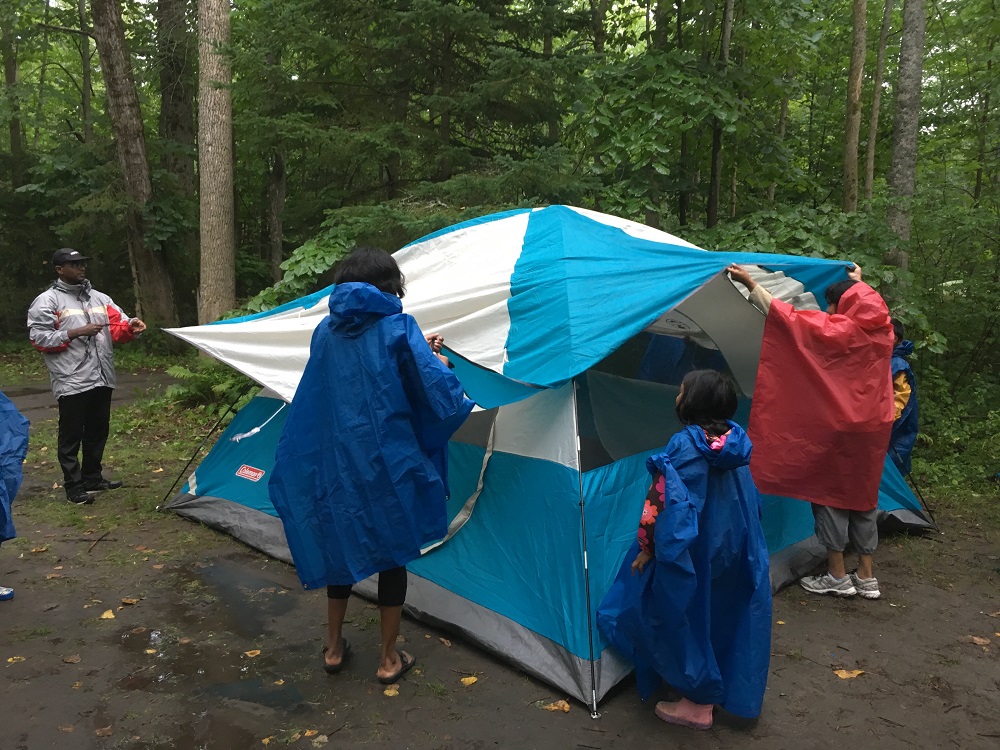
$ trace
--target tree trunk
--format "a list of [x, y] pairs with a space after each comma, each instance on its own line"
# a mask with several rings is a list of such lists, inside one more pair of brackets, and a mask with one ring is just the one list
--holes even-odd
[[[679, 177], [681, 184], [678, 193], [678, 222], [680, 226], [685, 226], [688, 220], [687, 216], [690, 198], [690, 167], [688, 155], [688, 131], [685, 127], [681, 132], [679, 154]], [[684, 47], [683, 24], [683, 0], [676, 0], [676, 46], [678, 51], [683, 51]]]
[[[789, 100], [787, 95], [782, 98], [779, 115], [778, 130], [778, 141], [781, 145], [784, 140], [787, 124], [787, 120], [789, 105]], [[767, 201], [773, 204], [776, 190], [776, 182], [771, 181], [767, 189]]]
[[[716, 120], [713, 125], [710, 180], [708, 201], [706, 213], [706, 227], [711, 228], [717, 224], [722, 178], [722, 123]], [[726, 0], [723, 12], [719, 66], [722, 76], [725, 77], [728, 66], [730, 45], [733, 23], [734, 0]]]
[[283, 229], [282, 216], [286, 194], [286, 177], [284, 155], [278, 150], [274, 155], [268, 177], [268, 192], [267, 196], [269, 248], [271, 275], [275, 282], [281, 280], [282, 276], [281, 264], [283, 260]]
[[891, 203], [887, 217], [890, 225], [901, 241], [900, 246], [886, 255], [886, 262], [904, 269], [908, 268], [908, 255], [902, 244], [909, 241], [911, 227], [910, 202], [915, 192], [923, 54], [926, 18], [923, 0], [904, 0], [902, 33], [899, 56], [898, 75], [895, 94], [895, 110], [893, 129], [892, 163], [888, 181]]
[[853, 0], [853, 38], [848, 77], [845, 133], [843, 159], [843, 173], [842, 210], [847, 213], [856, 211], [858, 198], [858, 155], [861, 117], [861, 92], [867, 37], [867, 0]]
[[200, 231], [201, 249], [199, 299], [199, 323], [212, 322], [235, 306], [235, 258], [232, 125], [231, 68], [225, 50], [230, 38], [229, 0], [198, 0], [199, 57], [199, 97], [198, 138], [200, 201]]
[[193, 74], [195, 67], [194, 53], [186, 19], [187, 0], [158, 0], [155, 12], [156, 20], [156, 37], [161, 103], [158, 127], [160, 139], [172, 142], [161, 159], [161, 166], [177, 177], [183, 193], [189, 197], [195, 194], [195, 169], [193, 152], [195, 143], [194, 108], [195, 91]]
[[608, 8], [609, 0], [589, 0], [591, 15], [591, 24], [594, 42], [594, 51], [598, 53], [604, 53], [605, 45], [607, 35], [605, 25], [606, 16]]
[[16, 16], [8, 17], [3, 17], [4, 25], [0, 32], [0, 56], [2, 56], [4, 72], [4, 81], [10, 92], [9, 99], [10, 110], [8, 116], [9, 146], [11, 157], [11, 179], [14, 187], [19, 187], [23, 181], [24, 133], [20, 116], [19, 95], [16, 89], [19, 75], [15, 26]]
[[[986, 161], [986, 139], [989, 126], [990, 104], [990, 93], [987, 88], [982, 94], [982, 114], [980, 118], [977, 137], [977, 166], [975, 183], [973, 193], [973, 199], [974, 205], [979, 206], [982, 198], [984, 178], [984, 165]], [[987, 72], [986, 80], [991, 80], [992, 60], [987, 58], [986, 68]], [[990, 44], [991, 53], [994, 45]]]
[[879, 120], [881, 91], [884, 78], [884, 70], [885, 54], [891, 23], [893, 0], [886, 0], [882, 19], [873, 85], [873, 92], [866, 150], [866, 165], [864, 183], [864, 197], [866, 201], [870, 201], [872, 197], [874, 174], [875, 151], [876, 147]]
[[42, 39], [42, 57], [39, 72], [38, 91], [36, 100], [35, 117], [35, 122], [32, 141], [32, 147], [37, 149], [40, 136], [40, 124], [42, 120], [43, 105], [45, 90], [45, 83], [48, 63], [49, 41], [49, 27], [50, 7], [48, 0], [44, 0]]
[[161, 253], [152, 249], [146, 242], [144, 209], [151, 196], [152, 190], [143, 123], [118, 0], [91, 0], [95, 36], [107, 97], [107, 106], [113, 129], [128, 202], [127, 215], [128, 232], [127, 243], [135, 293], [137, 313], [156, 325], [176, 325], [177, 319], [172, 283]]
[[89, 43], [91, 30], [87, 22], [87, 13], [86, 0], [78, 0], [78, 14], [80, 26], [80, 51], [82, 72], [81, 81], [81, 117], [83, 128], [83, 143], [90, 143], [93, 138], [93, 124], [91, 98], [93, 94], [91, 53]]

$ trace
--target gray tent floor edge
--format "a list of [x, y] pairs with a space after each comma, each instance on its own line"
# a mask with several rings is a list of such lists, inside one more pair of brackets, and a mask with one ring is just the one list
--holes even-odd
[[245, 544], [276, 559], [293, 564], [282, 524], [279, 518], [235, 502], [212, 496], [194, 496], [181, 491], [163, 508], [228, 534]]
[[[422, 622], [457, 633], [526, 673], [557, 688], [589, 707], [591, 700], [591, 662], [569, 652], [566, 648], [496, 612], [477, 604], [426, 579], [410, 572], [406, 603], [403, 611]], [[632, 666], [608, 648], [595, 662], [598, 700], [632, 671]], [[377, 575], [354, 586], [354, 591], [368, 598], [375, 599], [377, 591]]]

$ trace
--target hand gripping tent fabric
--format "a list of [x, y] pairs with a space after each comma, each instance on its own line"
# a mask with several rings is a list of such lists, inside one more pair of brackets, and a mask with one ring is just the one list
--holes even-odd
[[[644, 462], [679, 429], [673, 407], [679, 381], [690, 368], [711, 367], [730, 372], [743, 392], [737, 422], [748, 423], [765, 319], [723, 271], [731, 263], [745, 264], [771, 293], [797, 307], [817, 309], [826, 286], [845, 277], [845, 262], [792, 256], [704, 251], [672, 235], [632, 222], [578, 208], [553, 206], [501, 213], [462, 223], [418, 240], [394, 254], [408, 283], [403, 311], [413, 315], [425, 332], [440, 331], [468, 395], [480, 404], [449, 445], [450, 499], [448, 536], [411, 564], [407, 608], [416, 617], [455, 630], [519, 667], [577, 697], [596, 711], [598, 702], [630, 669], [597, 632], [595, 614], [634, 538], [648, 481]], [[289, 559], [280, 523], [268, 499], [266, 483], [286, 411], [308, 356], [311, 331], [326, 316], [328, 289], [260, 314], [170, 332], [259, 381], [266, 389], [241, 410], [168, 507], [176, 512], [220, 528], [275, 557]], [[824, 552], [813, 536], [811, 508], [797, 499], [764, 497], [764, 518], [774, 588], [785, 585], [813, 565]], [[920, 528], [931, 524], [891, 462], [886, 465], [879, 502], [886, 518]], [[357, 585], [362, 594], [374, 592], [373, 579]]]

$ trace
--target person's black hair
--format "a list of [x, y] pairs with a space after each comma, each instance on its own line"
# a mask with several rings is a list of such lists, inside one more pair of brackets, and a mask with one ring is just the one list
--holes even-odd
[[394, 259], [389, 253], [382, 249], [365, 246], [358, 246], [333, 266], [333, 284], [360, 282], [371, 284], [384, 293], [402, 298], [405, 293], [405, 279]]
[[858, 282], [854, 280], [845, 280], [834, 283], [828, 286], [825, 292], [826, 300], [828, 304], [839, 305], [840, 299], [847, 290]]
[[697, 425], [713, 436], [722, 435], [730, 429], [727, 420], [732, 418], [738, 407], [737, 389], [732, 379], [715, 370], [695, 370], [687, 374], [682, 381], [683, 395], [676, 407], [676, 414], [683, 425]]
[[903, 322], [894, 317], [890, 319], [894, 330], [894, 335], [897, 340], [901, 340], [905, 338], [905, 326]]

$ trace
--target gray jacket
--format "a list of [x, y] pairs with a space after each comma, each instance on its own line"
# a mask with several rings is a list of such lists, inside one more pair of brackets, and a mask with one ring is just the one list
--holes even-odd
[[[129, 326], [130, 320], [109, 296], [93, 289], [89, 281], [74, 286], [57, 279], [51, 287], [36, 298], [29, 308], [27, 321], [30, 339], [34, 347], [42, 352], [50, 375], [53, 394], [56, 398], [85, 392], [98, 387], [116, 387], [116, 380], [113, 357], [113, 343], [123, 343], [133, 339], [134, 335]], [[89, 323], [104, 324], [104, 328], [95, 336], [69, 339], [68, 331]]]

